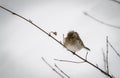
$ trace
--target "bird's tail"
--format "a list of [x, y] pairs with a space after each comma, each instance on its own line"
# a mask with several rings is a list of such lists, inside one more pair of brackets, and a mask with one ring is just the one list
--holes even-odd
[[84, 48], [90, 51], [90, 49], [89, 48], [85, 46]]

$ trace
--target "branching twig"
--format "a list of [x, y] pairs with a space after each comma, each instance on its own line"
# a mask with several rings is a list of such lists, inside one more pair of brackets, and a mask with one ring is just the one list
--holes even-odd
[[[35, 24], [31, 21], [30, 21], [24, 17], [18, 14], [11, 11], [11, 10], [4, 8], [6, 7], [0, 6], [0, 8], [1, 8], [13, 14], [14, 15], [15, 15], [23, 19], [32, 24], [32, 25], [40, 30], [53, 39], [61, 45], [66, 48], [62, 43], [52, 36], [48, 34], [50, 33], [48, 33], [44, 30]], [[107, 76], [109, 76], [110, 78], [114, 78], [112, 76], [104, 71], [100, 68], [90, 62], [78, 55], [74, 52], [70, 50], [67, 50], [77, 57], [83, 60], [84, 61], [97, 69]]]
[[120, 56], [120, 55], [117, 51], [108, 40], [108, 43], [114, 51], [118, 56], [119, 58]]
[[[57, 61], [66, 62], [77, 63], [85, 63], [85, 61], [78, 62], [67, 60], [65, 60], [53, 59]], [[88, 53], [87, 51], [85, 58], [87, 61], [87, 57]]]
[[49, 64], [42, 56], [41, 58], [50, 68], [60, 76], [63, 78], [65, 77], [62, 75]]
[[55, 67], [62, 73], [68, 78], [71, 78], [63, 71], [55, 64]]
[[90, 15], [86, 12], [84, 12], [85, 15], [93, 19], [98, 22], [107, 26], [115, 28], [120, 29], [120, 27], [118, 26], [113, 25], [109, 24], [106, 23], [100, 20], [99, 20], [96, 18]]

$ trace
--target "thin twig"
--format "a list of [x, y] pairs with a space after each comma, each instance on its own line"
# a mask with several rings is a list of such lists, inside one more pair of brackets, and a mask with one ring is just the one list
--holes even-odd
[[87, 57], [88, 53], [87, 51], [85, 58], [87, 61]]
[[61, 77], [63, 78], [65, 77], [61, 74], [50, 65], [42, 56], [41, 58], [49, 67]]
[[[50, 33], [48, 33], [44, 30], [35, 24], [31, 21], [30, 21], [22, 16], [18, 14], [11, 11], [11, 10], [4, 8], [6, 7], [0, 6], [0, 8], [1, 8], [13, 14], [14, 15], [15, 15], [25, 20], [30, 23], [34, 26], [40, 30], [53, 39], [65, 48], [67, 49], [62, 43], [52, 36], [48, 34]], [[90, 62], [78, 55], [74, 52], [70, 50], [67, 50], [77, 57], [83, 60], [87, 63], [94, 67], [100, 71], [107, 76], [109, 76], [110, 78], [114, 78], [112, 76], [104, 71], [100, 68]]]
[[120, 56], [120, 55], [117, 51], [108, 40], [108, 43], [117, 55], [119, 58]]
[[65, 38], [63, 33], [63, 41], [62, 43], [64, 43], [65, 39], [64, 38]]
[[55, 67], [62, 73], [67, 77], [70, 78], [67, 74], [63, 71], [55, 64]]
[[[77, 63], [85, 63], [85, 61], [78, 62], [67, 60], [65, 60], [53, 59], [57, 61], [66, 62]], [[87, 61], [87, 57], [88, 53], [87, 51], [85, 58]]]
[[109, 59], [108, 61], [109, 57], [108, 52], [109, 54], [108, 47], [108, 35], [106, 38], [106, 69], [108, 74], [109, 72]]
[[103, 58], [104, 66], [105, 72], [106, 70], [106, 58], [105, 53], [102, 48]]
[[86, 61], [78, 62], [67, 60], [63, 60], [55, 59], [53, 60], [64, 62], [76, 63], [84, 63]]
[[87, 16], [100, 23], [105, 25], [106, 26], [115, 28], [120, 29], [120, 27], [118, 26], [113, 25], [109, 24], [106, 23], [100, 20], [99, 20], [96, 18], [92, 16], [86, 12], [82, 12]]

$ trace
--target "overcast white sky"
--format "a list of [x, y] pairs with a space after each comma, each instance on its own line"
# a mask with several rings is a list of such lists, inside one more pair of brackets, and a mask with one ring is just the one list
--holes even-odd
[[[91, 49], [91, 51], [88, 56], [88, 60], [94, 64], [98, 64], [100, 68], [104, 69], [103, 61], [102, 48], [105, 52], [106, 50], [106, 36], [108, 36], [111, 43], [120, 54], [120, 29], [112, 28], [95, 21], [87, 16], [84, 15], [83, 12], [86, 12], [95, 17], [109, 24], [115, 25], [120, 27], [120, 5], [109, 0], [68, 0], [33, 0], [0, 0], [0, 5], [1, 5], [31, 20], [35, 23], [40, 27], [47, 31], [48, 32], [55, 31], [59, 34], [56, 36], [52, 35], [59, 40], [62, 41], [63, 39], [62, 35], [65, 34], [66, 37], [67, 32], [73, 30], [77, 31], [82, 39], [85, 45]], [[44, 57], [54, 68], [54, 63], [55, 63], [65, 72], [72, 78], [106, 78], [106, 76], [96, 69], [86, 63], [80, 64], [65, 63], [52, 60], [55, 59], [53, 58], [68, 60], [78, 61], [82, 61], [77, 58], [70, 53], [64, 48], [52, 39], [50, 38], [45, 34], [22, 19], [9, 13], [6, 11], [0, 8], [0, 78], [61, 78], [61, 77], [49, 68], [41, 59], [41, 57]], [[114, 75], [116, 78], [120, 78], [120, 66], [120, 59], [114, 52], [110, 47], [109, 49], [109, 61], [110, 73]], [[78, 54], [83, 57], [85, 56], [86, 50], [82, 49], [84, 50], [79, 51]]]

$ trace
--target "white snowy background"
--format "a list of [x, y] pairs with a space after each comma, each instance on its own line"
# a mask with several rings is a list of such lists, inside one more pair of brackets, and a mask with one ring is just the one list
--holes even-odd
[[[62, 42], [63, 40], [63, 33], [66, 37], [66, 35], [69, 31], [73, 30], [78, 32], [85, 45], [91, 49], [91, 50], [88, 55], [88, 61], [89, 61], [96, 65], [97, 63], [100, 68], [104, 70], [103, 53], [102, 49], [106, 52], [106, 36], [108, 36], [109, 40], [116, 50], [120, 53], [120, 29], [115, 28], [107, 26], [98, 22], [83, 14], [83, 12], [86, 12], [95, 17], [109, 24], [119, 26], [120, 28], [120, 4], [114, 2], [110, 0], [0, 0], [0, 5], [1, 5], [23, 16], [28, 19], [29, 19], [43, 29], [48, 32], [55, 31], [57, 32], [57, 36], [52, 35], [57, 39]], [[54, 68], [54, 64], [56, 64], [67, 74], [72, 78], [106, 78], [106, 76], [99, 71], [97, 69], [86, 63], [78, 64], [63, 62], [55, 61], [54, 58], [59, 59], [66, 60], [81, 61], [83, 61], [73, 55], [55, 41], [49, 37], [41, 31], [30, 24], [24, 20], [18, 17], [13, 15], [6, 11], [0, 8], [0, 78], [62, 78], [57, 74], [45, 64], [41, 58], [42, 57], [44, 57]], [[120, 76], [120, 59], [115, 53], [111, 47], [109, 47], [109, 69], [111, 74], [115, 76], [115, 78], [119, 78]], [[79, 55], [83, 57], [85, 57], [86, 50], [83, 49], [77, 53]]]

